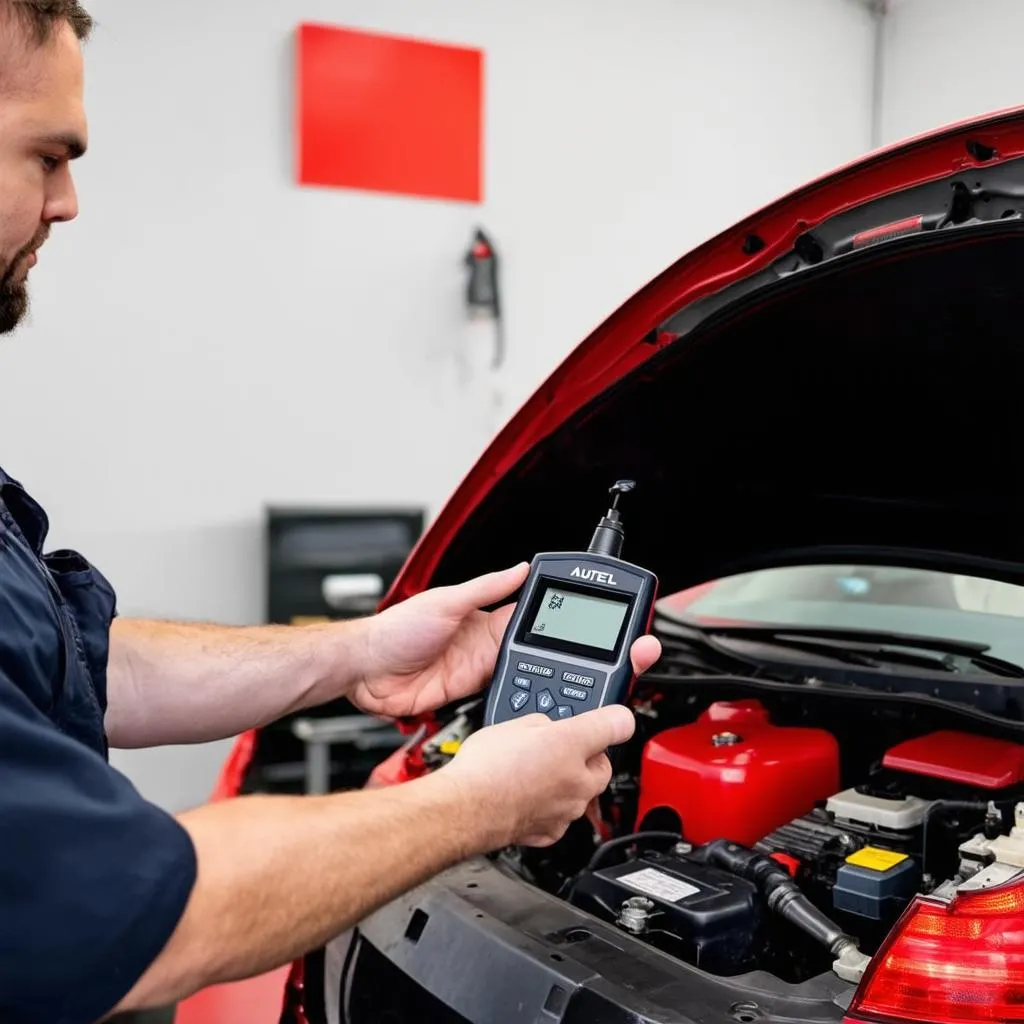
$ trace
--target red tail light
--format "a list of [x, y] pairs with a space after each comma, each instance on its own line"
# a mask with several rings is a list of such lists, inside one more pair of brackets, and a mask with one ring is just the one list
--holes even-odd
[[913, 902], [872, 962], [852, 1002], [848, 1017], [858, 1021], [877, 1022], [914, 1021], [932, 1024], [960, 1024], [964, 1022], [1024, 1022], [1024, 883], [1015, 881], [1007, 886], [958, 895], [949, 905], [920, 897]]

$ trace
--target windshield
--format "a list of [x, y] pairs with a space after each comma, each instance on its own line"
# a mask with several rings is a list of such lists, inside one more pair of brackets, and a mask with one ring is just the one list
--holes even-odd
[[1024, 587], [979, 578], [915, 569], [872, 566], [820, 565], [769, 569], [729, 577], [667, 597], [658, 605], [661, 613], [700, 625], [740, 624], [873, 630], [989, 644], [991, 654], [1017, 664], [1024, 664]]

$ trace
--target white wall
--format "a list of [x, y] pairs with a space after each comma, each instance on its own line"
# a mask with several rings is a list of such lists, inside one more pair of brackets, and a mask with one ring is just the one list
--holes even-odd
[[1024, 5], [1018, 0], [972, 0], [968, 4], [951, 0], [890, 0], [890, 10], [885, 22], [881, 142], [892, 142], [976, 115], [1024, 103], [1024, 62], [1021, 58], [1021, 41], [1024, 36]]
[[[0, 345], [0, 460], [50, 507], [56, 543], [76, 545], [112, 576], [125, 614], [256, 622], [261, 614], [260, 516], [264, 502], [413, 503], [435, 512], [496, 427], [583, 336], [631, 293], [685, 251], [754, 208], [868, 148], [872, 36], [870, 16], [856, 0], [518, 0], [304, 0], [185, 0], [156, 6], [136, 0], [93, 0], [100, 25], [87, 57], [93, 150], [80, 167], [81, 219], [55, 232], [34, 275], [35, 313], [31, 327]], [[302, 20], [325, 21], [483, 47], [487, 53], [486, 200], [482, 207], [294, 187], [291, 164], [291, 60], [294, 27]], [[498, 381], [486, 381], [466, 349], [481, 346], [463, 324], [461, 256], [478, 221], [492, 234], [503, 256], [510, 359]], [[152, 798], [176, 808], [206, 797], [222, 747], [114, 756]], [[48, 380], [70, 391], [73, 401], [47, 409]], [[494, 384], [505, 402], [493, 417], [481, 396]]]

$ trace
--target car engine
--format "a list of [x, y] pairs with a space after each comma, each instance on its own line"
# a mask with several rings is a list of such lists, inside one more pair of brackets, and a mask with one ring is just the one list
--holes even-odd
[[760, 699], [713, 702], [685, 724], [651, 728], [620, 758], [613, 783], [600, 808], [549, 851], [505, 850], [500, 863], [512, 871], [665, 952], [718, 975], [729, 976], [760, 969], [794, 983], [832, 969], [847, 980], [858, 981], [871, 957], [915, 895], [924, 893], [947, 899], [961, 888], [1000, 884], [1024, 869], [1024, 745], [954, 729], [928, 729], [909, 716], [894, 727], [910, 737], [890, 744], [886, 730], [848, 719], [828, 726], [780, 724]]

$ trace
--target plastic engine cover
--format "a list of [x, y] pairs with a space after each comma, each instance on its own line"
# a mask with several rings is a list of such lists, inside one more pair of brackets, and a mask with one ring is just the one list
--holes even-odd
[[785, 823], [804, 814], [839, 789], [839, 746], [831, 734], [819, 729], [774, 726], [759, 700], [714, 703], [692, 724], [667, 730], [650, 739], [642, 755], [637, 829], [666, 825], [654, 811], [671, 810], [681, 819], [685, 840], [698, 844], [721, 838], [750, 846]]
[[890, 749], [883, 758], [883, 768], [935, 778], [988, 790], [1002, 789], [1024, 781], [1024, 746], [1007, 741], [947, 730], [932, 733], [906, 741]]

